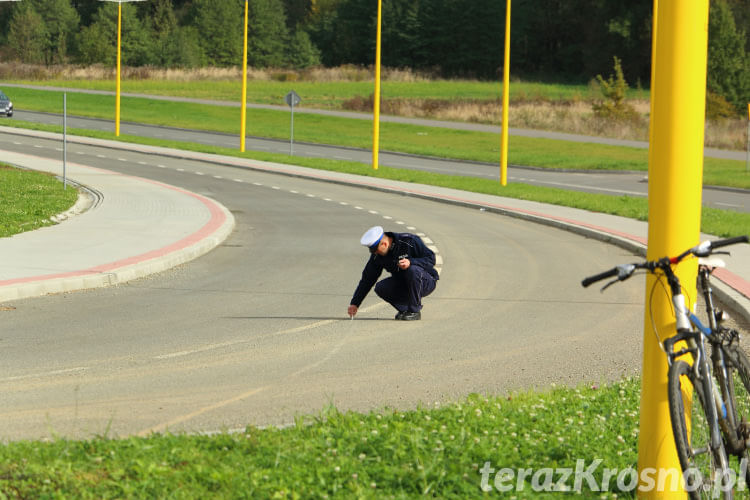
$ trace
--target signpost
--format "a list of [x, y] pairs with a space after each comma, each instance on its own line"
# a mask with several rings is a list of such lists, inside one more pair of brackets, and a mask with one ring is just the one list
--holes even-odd
[[294, 107], [300, 103], [301, 99], [299, 95], [292, 89], [285, 97], [285, 102], [290, 106], [291, 110], [291, 115], [290, 138], [290, 155], [293, 155], [294, 128]]

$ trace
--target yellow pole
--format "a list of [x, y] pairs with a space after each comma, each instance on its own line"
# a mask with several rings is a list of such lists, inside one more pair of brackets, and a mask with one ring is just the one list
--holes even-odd
[[374, 170], [378, 170], [379, 135], [380, 96], [380, 91], [381, 39], [381, 26], [382, 4], [382, 0], [378, 0], [377, 19], [376, 51], [375, 66], [375, 82], [374, 105], [373, 132], [373, 141], [372, 166]]
[[120, 79], [121, 69], [121, 19], [122, 11], [121, 2], [118, 2], [118, 14], [117, 37], [117, 57], [116, 92], [116, 106], [115, 129], [115, 134], [118, 138], [120, 134], [120, 101], [121, 83]]
[[507, 0], [506, 15], [506, 23], [504, 55], [503, 86], [502, 119], [501, 144], [501, 161], [500, 180], [501, 186], [507, 186], [507, 168], [508, 146], [508, 122], [509, 100], [509, 71], [510, 49], [510, 33], [511, 11], [511, 0]]
[[[650, 80], [650, 117], [654, 116], [654, 105], [653, 92], [655, 87], [656, 61], [657, 32], [658, 10], [658, 0], [653, 0], [652, 42], [651, 61], [652, 62]], [[649, 130], [649, 144], [653, 144], [653, 122], [651, 120]], [[649, 150], [649, 164], [651, 164], [651, 154], [653, 150], [651, 147]]]
[[248, 0], [245, 0], [244, 27], [243, 60], [242, 94], [241, 99], [241, 126], [240, 149], [241, 152], [245, 152], [246, 142], [246, 126], [247, 104], [247, 54], [248, 32]]
[[[658, 68], [651, 93], [653, 112], [651, 119], [651, 140], [649, 157], [649, 197], [648, 260], [674, 255], [698, 243], [700, 234], [707, 50], [707, 33], [709, 0], [660, 0], [657, 13], [658, 35], [654, 65]], [[667, 398], [667, 361], [655, 338], [654, 326], [662, 339], [675, 333], [675, 320], [669, 296], [659, 291], [651, 295], [656, 279], [650, 274], [646, 280], [642, 385], [638, 464], [639, 478], [644, 479], [642, 474], [653, 468], [658, 472], [679, 469], [670, 422]], [[687, 298], [696, 298], [697, 261], [691, 258], [676, 268]], [[638, 492], [645, 498], [685, 498], [685, 491], [655, 491]]]

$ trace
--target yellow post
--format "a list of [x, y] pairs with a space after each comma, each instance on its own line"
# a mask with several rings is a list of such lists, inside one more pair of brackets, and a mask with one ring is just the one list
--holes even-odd
[[374, 105], [373, 132], [373, 141], [372, 164], [373, 169], [378, 170], [379, 136], [380, 95], [380, 79], [381, 51], [381, 26], [382, 4], [382, 0], [378, 0], [377, 19], [376, 51], [375, 66], [375, 82]]
[[120, 132], [120, 99], [121, 85], [120, 81], [121, 67], [121, 26], [122, 6], [121, 2], [118, 2], [118, 13], [117, 36], [117, 58], [116, 65], [117, 63], [116, 80], [116, 106], [115, 129], [115, 135], [119, 138]]
[[[698, 243], [700, 235], [701, 193], [702, 182], [709, 0], [660, 0], [657, 14], [658, 38], [653, 65], [658, 68], [651, 91], [652, 107], [649, 165], [649, 199], [648, 260], [674, 255]], [[661, 292], [650, 294], [656, 277], [649, 275], [646, 281], [642, 385], [638, 469], [642, 488], [648, 487], [648, 472], [652, 470], [651, 479], [679, 469], [669, 416], [667, 397], [667, 363], [655, 337], [654, 326], [662, 339], [675, 334], [675, 320], [669, 296]], [[676, 269], [687, 299], [696, 297], [697, 260], [691, 258]], [[638, 491], [641, 496], [647, 498], [685, 498], [685, 491], [659, 491], [653, 486], [649, 491]], [[666, 476], [668, 489], [670, 476]]]
[[502, 118], [501, 145], [501, 161], [500, 180], [501, 186], [507, 186], [507, 168], [508, 146], [508, 122], [509, 100], [509, 72], [510, 50], [510, 33], [511, 11], [511, 0], [507, 0], [506, 13], [506, 24], [504, 54], [503, 85]]
[[244, 27], [243, 60], [242, 92], [241, 101], [241, 126], [240, 149], [241, 152], [245, 152], [246, 142], [246, 126], [247, 104], [247, 54], [248, 32], [248, 0], [245, 0]]
[[[654, 108], [653, 89], [655, 88], [656, 60], [657, 33], [658, 9], [658, 0], [653, 0], [653, 9], [652, 16], [653, 14], [652, 31], [652, 43], [651, 58], [652, 64], [651, 68], [650, 89], [650, 117], [654, 117]], [[649, 130], [649, 144], [653, 144], [653, 122], [651, 120]], [[651, 162], [651, 154], [653, 150], [651, 147], [649, 150], [649, 165]]]

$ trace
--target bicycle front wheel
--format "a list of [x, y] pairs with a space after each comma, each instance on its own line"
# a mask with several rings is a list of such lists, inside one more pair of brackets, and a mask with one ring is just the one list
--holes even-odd
[[735, 440], [740, 443], [740, 448], [735, 453], [740, 462], [740, 472], [744, 471], [746, 481], [750, 482], [750, 471], [748, 465], [748, 451], [745, 444], [750, 438], [750, 393], [750, 361], [737, 342], [722, 347], [727, 361], [727, 372], [729, 376], [727, 382], [727, 387], [730, 392], [729, 396], [734, 413], [729, 421], [735, 426], [732, 430]]
[[704, 394], [703, 386], [695, 377], [692, 366], [683, 361], [675, 361], [670, 368], [668, 375], [668, 399], [672, 426], [676, 448], [685, 481], [684, 486], [691, 499], [714, 498], [717, 492], [721, 493], [721, 498], [732, 498], [731, 488], [725, 488], [722, 479], [727, 477], [728, 462], [723, 440], [717, 449], [711, 449], [711, 427], [705, 411], [707, 403], [713, 405], [713, 398], [707, 399]]

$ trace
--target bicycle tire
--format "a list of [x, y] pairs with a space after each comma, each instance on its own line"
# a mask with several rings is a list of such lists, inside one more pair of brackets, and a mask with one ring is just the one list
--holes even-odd
[[[750, 436], [750, 389], [750, 360], [737, 342], [722, 346], [728, 362], [726, 367], [729, 377], [727, 383], [734, 412], [731, 419], [735, 426], [733, 431], [737, 440], [743, 444]], [[740, 472], [744, 469], [746, 482], [750, 485], [750, 467], [748, 467], [748, 449], [743, 449], [736, 455], [740, 463]]]
[[[668, 400], [673, 434], [679, 460], [685, 482], [684, 486], [691, 499], [713, 498], [718, 487], [723, 497], [730, 500], [733, 496], [731, 489], [727, 490], [722, 487], [721, 480], [728, 469], [728, 460], [723, 441], [717, 450], [710, 451], [710, 428], [705, 410], [706, 400], [702, 385], [694, 383], [694, 373], [691, 365], [683, 361], [675, 361], [670, 368], [668, 374]], [[685, 410], [686, 404], [682, 390], [692, 397], [690, 417], [690, 435], [688, 435]], [[713, 397], [708, 400], [713, 405]]]

